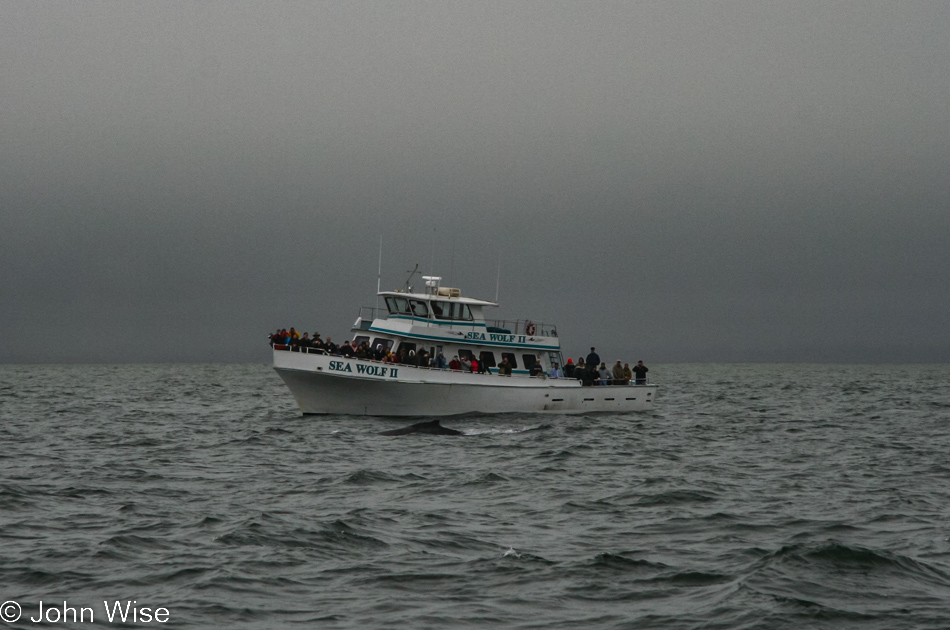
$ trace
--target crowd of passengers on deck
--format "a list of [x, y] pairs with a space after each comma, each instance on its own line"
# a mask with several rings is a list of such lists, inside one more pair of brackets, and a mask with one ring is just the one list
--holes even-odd
[[[316, 331], [312, 337], [306, 332], [301, 334], [292, 327], [288, 329], [279, 329], [269, 336], [270, 346], [285, 346], [289, 351], [308, 352], [313, 349], [320, 353], [343, 357], [377, 361], [388, 363], [484, 374], [493, 374], [492, 370], [486, 361], [477, 359], [470, 351], [460, 357], [456, 355], [449, 362], [441, 352], [433, 356], [423, 348], [418, 351], [401, 347], [396, 353], [379, 343], [373, 348], [365, 341], [356, 345], [347, 340], [341, 345], [335, 344], [329, 336], [324, 340]], [[583, 386], [624, 385], [635, 379], [636, 385], [646, 384], [646, 374], [649, 370], [640, 360], [633, 368], [619, 360], [609, 369], [593, 348], [586, 358], [580, 356], [576, 364], [569, 358], [563, 368], [556, 362], [547, 373], [537, 361], [528, 368], [528, 375], [534, 377], [561, 378], [572, 378], [580, 381]], [[513, 366], [505, 356], [497, 366], [497, 375], [511, 376]]]

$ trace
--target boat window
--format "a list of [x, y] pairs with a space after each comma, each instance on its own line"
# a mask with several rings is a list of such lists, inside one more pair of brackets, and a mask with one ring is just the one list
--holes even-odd
[[378, 346], [382, 346], [383, 351], [391, 348], [394, 340], [385, 338], [378, 337], [373, 340], [371, 347], [374, 351]]
[[416, 344], [412, 342], [402, 342], [399, 347], [399, 351], [401, 354], [404, 350], [407, 354], [411, 351], [414, 352], [416, 348]]
[[525, 369], [530, 369], [539, 362], [537, 362], [536, 355], [532, 354], [523, 354], [522, 356], [524, 364]]
[[390, 296], [386, 296], [385, 300], [388, 310], [390, 314], [395, 314], [399, 312], [396, 306], [394, 298]]
[[473, 318], [469, 305], [456, 302], [436, 301], [432, 301], [431, 305], [434, 316], [439, 319], [446, 319], [471, 321]]
[[469, 350], [465, 349], [460, 349], [458, 353], [460, 359], [466, 359], [470, 360], [474, 357], [473, 353]]
[[358, 347], [363, 343], [369, 341], [369, 336], [362, 336], [362, 335], [354, 338], [351, 344], [354, 349]]
[[409, 304], [407, 299], [403, 297], [393, 297], [396, 307], [396, 312], [403, 314], [409, 315], [410, 314]]
[[503, 359], [507, 358], [509, 363], [513, 369], [517, 369], [518, 365], [517, 361], [513, 353], [504, 353], [503, 351], [502, 356]]
[[495, 358], [493, 352], [489, 351], [481, 351], [479, 357], [479, 362], [485, 365], [490, 368], [496, 366]]
[[428, 309], [424, 301], [416, 300], [410, 300], [410, 303], [412, 310], [413, 315], [420, 317], [428, 318]]

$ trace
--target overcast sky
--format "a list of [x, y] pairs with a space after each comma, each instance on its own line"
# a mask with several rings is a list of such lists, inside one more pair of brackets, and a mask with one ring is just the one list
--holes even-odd
[[901, 1], [729, 2], [37, 2], [8, 0], [0, 25], [0, 363], [220, 361], [268, 362], [267, 334], [280, 325], [345, 338], [360, 306], [374, 306], [381, 236], [384, 289], [399, 288], [416, 262], [468, 296], [494, 299], [500, 260], [499, 316], [557, 323], [565, 352], [576, 357], [595, 344], [603, 357], [659, 363], [689, 361], [950, 362], [950, 3]]

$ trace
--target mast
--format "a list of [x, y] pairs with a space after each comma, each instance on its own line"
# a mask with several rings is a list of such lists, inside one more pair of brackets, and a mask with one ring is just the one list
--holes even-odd
[[377, 314], [379, 307], [379, 293], [381, 289], [381, 271], [382, 249], [382, 244], [383, 238], [380, 234], [379, 247], [379, 253], [378, 272], [377, 285], [376, 304], [376, 308]]
[[499, 250], [498, 257], [497, 271], [496, 284], [496, 288], [495, 301], [496, 305], [498, 302], [500, 282], [500, 272], [501, 254]]

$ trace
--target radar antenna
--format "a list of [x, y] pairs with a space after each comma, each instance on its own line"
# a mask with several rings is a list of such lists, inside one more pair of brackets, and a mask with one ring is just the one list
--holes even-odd
[[419, 272], [419, 265], [420, 264], [416, 263], [414, 269], [406, 272], [410, 274], [406, 282], [405, 281], [403, 292], [412, 292], [411, 282], [413, 277]]

